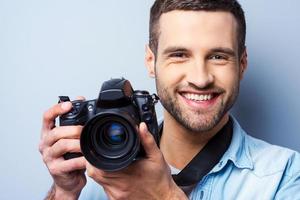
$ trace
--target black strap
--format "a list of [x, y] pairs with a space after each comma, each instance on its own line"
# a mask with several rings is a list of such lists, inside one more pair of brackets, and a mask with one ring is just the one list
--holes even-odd
[[[189, 163], [180, 173], [176, 175], [172, 175], [174, 180], [178, 186], [180, 186], [186, 194], [189, 194], [196, 185], [205, 175], [209, 173], [214, 166], [218, 163], [228, 148], [231, 142], [233, 127], [232, 119], [230, 118], [226, 125], [207, 143], [204, 147]], [[161, 123], [159, 127], [160, 129], [160, 133], [162, 134], [163, 123]]]

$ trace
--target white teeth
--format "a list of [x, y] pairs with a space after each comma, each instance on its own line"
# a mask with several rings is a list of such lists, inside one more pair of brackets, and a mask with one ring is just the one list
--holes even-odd
[[206, 101], [212, 99], [213, 95], [212, 94], [200, 95], [198, 94], [184, 93], [183, 96], [188, 99], [190, 100], [199, 101]]

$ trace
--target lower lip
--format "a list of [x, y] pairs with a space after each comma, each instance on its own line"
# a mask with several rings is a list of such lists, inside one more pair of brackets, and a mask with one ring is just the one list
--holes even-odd
[[216, 102], [218, 98], [221, 95], [217, 95], [212, 98], [212, 99], [204, 101], [197, 101], [191, 100], [186, 98], [180, 94], [179, 95], [188, 106], [194, 109], [208, 109], [213, 106]]

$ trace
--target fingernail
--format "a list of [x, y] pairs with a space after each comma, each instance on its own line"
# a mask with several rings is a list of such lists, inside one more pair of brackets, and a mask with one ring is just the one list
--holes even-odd
[[71, 106], [71, 103], [69, 102], [64, 102], [61, 104], [61, 108], [64, 110], [69, 110]]
[[141, 130], [143, 134], [147, 134], [147, 128], [145, 123], [143, 121], [140, 126], [141, 126]]

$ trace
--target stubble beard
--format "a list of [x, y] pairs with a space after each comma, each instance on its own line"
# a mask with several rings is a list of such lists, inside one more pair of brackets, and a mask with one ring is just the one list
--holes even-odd
[[195, 110], [196, 111], [188, 110], [184, 110], [180, 105], [176, 96], [170, 94], [170, 90], [166, 87], [161, 84], [158, 78], [156, 78], [156, 85], [158, 96], [160, 97], [160, 101], [162, 105], [171, 116], [182, 126], [190, 132], [195, 133], [200, 133], [207, 132], [211, 130], [218, 125], [227, 112], [230, 110], [237, 98], [239, 91], [239, 82], [236, 83], [232, 90], [232, 92], [229, 96], [228, 100], [224, 103], [224, 99], [218, 100], [217, 104], [216, 104], [214, 109], [209, 111]]

